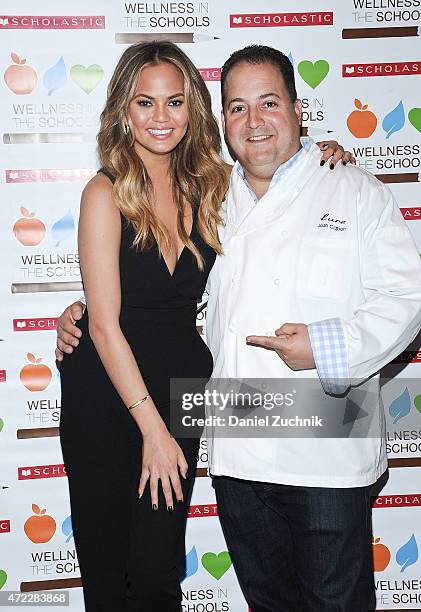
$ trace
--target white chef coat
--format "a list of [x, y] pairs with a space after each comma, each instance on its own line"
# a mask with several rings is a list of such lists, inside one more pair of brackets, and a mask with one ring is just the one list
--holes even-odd
[[380, 399], [378, 370], [403, 351], [415, 337], [421, 327], [421, 263], [415, 244], [389, 189], [370, 174], [357, 167], [338, 165], [333, 172], [320, 165], [320, 150], [312, 141], [294, 165], [257, 203], [241, 175], [237, 161], [233, 169], [229, 191], [221, 210], [225, 223], [220, 233], [224, 254], [217, 258], [209, 277], [206, 335], [214, 360], [213, 378], [318, 378], [317, 370], [293, 372], [274, 351], [245, 344], [247, 335], [274, 335], [274, 330], [286, 322], [309, 323], [338, 317], [345, 337], [350, 383], [359, 385], [355, 401], [366, 394], [372, 399], [364, 407], [370, 414], [375, 433], [366, 438], [289, 438], [272, 436], [264, 438], [226, 438], [214, 436], [211, 428], [207, 429], [210, 473], [252, 480], [293, 485], [328, 487], [352, 487], [373, 484], [387, 467], [384, 414]]

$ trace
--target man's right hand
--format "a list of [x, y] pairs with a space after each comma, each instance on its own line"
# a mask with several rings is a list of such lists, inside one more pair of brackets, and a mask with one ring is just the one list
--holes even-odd
[[82, 333], [80, 329], [76, 327], [75, 322], [76, 321], [82, 318], [85, 306], [83, 303], [78, 301], [67, 307], [57, 321], [57, 346], [55, 353], [57, 361], [61, 362], [63, 359], [63, 353], [72, 353], [74, 347], [77, 347]]

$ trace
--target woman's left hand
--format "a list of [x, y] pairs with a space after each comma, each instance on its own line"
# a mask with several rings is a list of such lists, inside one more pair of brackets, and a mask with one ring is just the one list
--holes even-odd
[[327, 141], [323, 141], [315, 143], [321, 148], [322, 154], [320, 164], [322, 166], [329, 161], [330, 169], [333, 170], [336, 164], [341, 161], [343, 165], [350, 163], [355, 165], [356, 161], [354, 157], [350, 151], [345, 151], [343, 147], [336, 141], [332, 140]]

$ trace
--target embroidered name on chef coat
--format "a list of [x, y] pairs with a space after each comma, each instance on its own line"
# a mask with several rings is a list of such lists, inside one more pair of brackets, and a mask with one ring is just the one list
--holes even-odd
[[346, 227], [347, 220], [337, 218], [334, 214], [328, 212], [323, 214], [320, 218], [320, 222], [317, 227], [319, 229], [327, 229], [331, 231], [338, 231], [343, 232], [347, 230], [347, 225]]

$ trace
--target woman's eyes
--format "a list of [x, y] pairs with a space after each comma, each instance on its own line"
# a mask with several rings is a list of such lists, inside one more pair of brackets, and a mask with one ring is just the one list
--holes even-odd
[[[181, 106], [184, 102], [183, 100], [179, 99], [169, 100], [169, 106], [177, 107]], [[139, 100], [138, 99], [137, 104], [142, 107], [148, 107], [152, 106], [152, 102], [149, 100], [144, 99], [146, 100]]]

